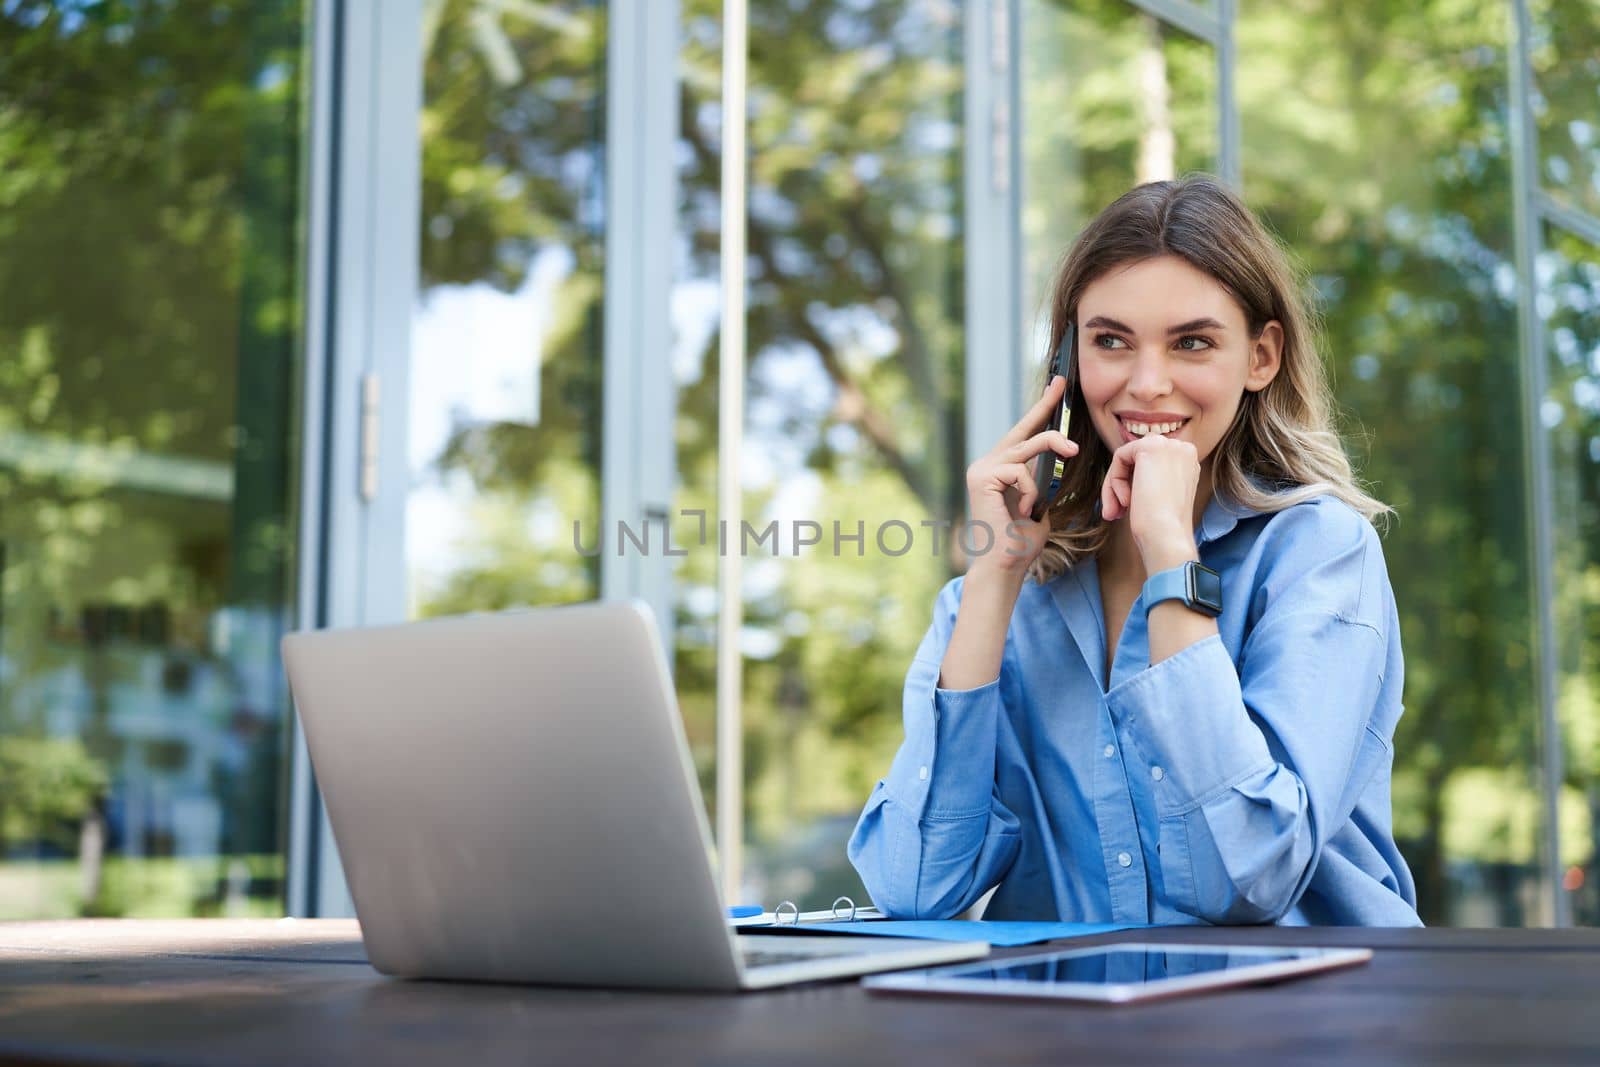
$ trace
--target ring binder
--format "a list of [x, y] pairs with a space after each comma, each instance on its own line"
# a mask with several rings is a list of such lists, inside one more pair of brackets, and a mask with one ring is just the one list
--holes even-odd
[[837, 921], [852, 922], [859, 920], [885, 918], [874, 906], [859, 907], [848, 895], [836, 898], [830, 910], [805, 913], [801, 912], [797, 904], [791, 900], [784, 900], [774, 909], [771, 925], [795, 927], [805, 923]]

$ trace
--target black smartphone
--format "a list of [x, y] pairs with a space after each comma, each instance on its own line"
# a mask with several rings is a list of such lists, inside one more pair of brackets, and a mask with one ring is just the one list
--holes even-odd
[[[1069, 431], [1073, 385], [1077, 351], [1077, 331], [1075, 323], [1069, 322], [1064, 335], [1053, 356], [1049, 382], [1058, 374], [1065, 376], [1067, 382], [1054, 420], [1045, 427], [1059, 430], [1064, 436]], [[1032, 521], [1040, 521], [1059, 491], [1065, 472], [1065, 460], [1051, 449], [1038, 454], [1033, 475], [1039, 494], [1031, 513]]]

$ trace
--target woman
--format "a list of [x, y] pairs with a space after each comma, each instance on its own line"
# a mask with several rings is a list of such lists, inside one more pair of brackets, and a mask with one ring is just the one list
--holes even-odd
[[[1403, 666], [1396, 608], [1373, 520], [1390, 510], [1359, 489], [1331, 422], [1332, 402], [1297, 281], [1282, 251], [1236, 197], [1209, 177], [1137, 186], [1105, 210], [1075, 242], [1053, 287], [1052, 350], [1074, 328], [1079, 352], [1071, 383], [1054, 376], [1038, 405], [966, 474], [971, 520], [1009, 533], [943, 589], [903, 690], [906, 739], [852, 834], [848, 854], [876, 903], [892, 916], [951, 917], [997, 886], [985, 917], [1110, 922], [1419, 925], [1411, 876], [1391, 836], [1392, 735], [1401, 712]], [[1050, 451], [1066, 460], [1061, 494], [1036, 523], [1033, 459]], [[1073, 437], [1040, 428], [1070, 386]]]

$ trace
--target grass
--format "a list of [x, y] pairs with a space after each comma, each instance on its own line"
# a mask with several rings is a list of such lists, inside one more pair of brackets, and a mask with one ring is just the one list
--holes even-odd
[[284, 860], [281, 855], [243, 855], [239, 856], [183, 858], [167, 857], [148, 858], [108, 857], [103, 864], [100, 891], [93, 902], [84, 902], [77, 860], [0, 860], [0, 920], [72, 918], [86, 916], [165, 918], [205, 916], [276, 917], [284, 914], [282, 895]]

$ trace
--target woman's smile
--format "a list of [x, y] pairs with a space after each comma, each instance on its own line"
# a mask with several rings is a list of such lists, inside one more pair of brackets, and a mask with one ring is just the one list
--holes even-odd
[[1124, 444], [1154, 434], [1176, 438], [1191, 418], [1167, 413], [1151, 413], [1121, 412], [1115, 414]]

